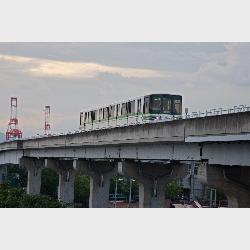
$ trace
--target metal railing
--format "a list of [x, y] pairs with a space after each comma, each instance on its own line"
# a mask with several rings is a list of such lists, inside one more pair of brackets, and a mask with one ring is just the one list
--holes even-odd
[[250, 111], [250, 106], [244, 105], [238, 105], [240, 106], [235, 106], [232, 108], [227, 109], [219, 108], [215, 109], [207, 110], [204, 112], [198, 111], [200, 112], [192, 112], [191, 114], [187, 114], [183, 116], [182, 115], [182, 119], [186, 119], [195, 118], [204, 117], [220, 115], [236, 113], [238, 113]]
[[[208, 110], [207, 110], [204, 112], [198, 111], [200, 112], [193, 112], [189, 114], [174, 116], [171, 118], [164, 119], [155, 121], [156, 122], [163, 122], [176, 120], [189, 119], [214, 116], [227, 114], [240, 113], [250, 111], [250, 106], [244, 105], [238, 105], [240, 106], [235, 106], [232, 108], [227, 109], [219, 108]], [[68, 131], [68, 133], [62, 133], [47, 135], [43, 135], [37, 134], [36, 136], [32, 136], [21, 139], [21, 140], [25, 139], [35, 139], [48, 137], [64, 135], [71, 134], [76, 134], [82, 132], [80, 131], [74, 130], [76, 131]]]

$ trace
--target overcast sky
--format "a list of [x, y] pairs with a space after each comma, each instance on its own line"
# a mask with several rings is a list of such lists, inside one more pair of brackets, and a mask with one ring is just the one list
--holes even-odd
[[43, 133], [44, 116], [43, 111], [45, 105], [51, 105], [52, 109], [51, 119], [53, 132], [64, 132], [70, 130], [77, 130], [79, 126], [79, 112], [82, 110], [150, 93], [172, 93], [183, 95], [184, 107], [189, 107], [189, 111], [196, 111], [219, 107], [229, 108], [234, 105], [245, 104], [250, 105], [250, 43], [0, 43], [0, 131], [5, 132], [9, 116], [10, 96], [17, 96], [19, 101], [18, 114], [20, 126], [26, 136], [32, 134]]

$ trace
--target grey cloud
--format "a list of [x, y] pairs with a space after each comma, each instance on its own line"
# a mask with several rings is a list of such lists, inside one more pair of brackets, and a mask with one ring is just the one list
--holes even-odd
[[197, 69], [201, 63], [203, 63], [209, 55], [220, 53], [226, 50], [225, 46], [221, 43], [2, 43], [0, 46], [0, 53], [23, 56], [43, 58], [45, 59], [71, 61], [71, 60], [81, 62], [94, 62], [113, 66], [128, 67], [150, 68], [155, 69], [175, 71], [193, 71]]
[[[111, 74], [103, 71], [91, 78], [70, 78], [32, 75], [22, 69], [27, 69], [23, 64], [0, 61], [0, 131], [5, 131], [9, 115], [9, 96], [19, 96], [19, 111], [20, 125], [26, 134], [42, 132], [43, 124], [43, 107], [48, 104], [52, 106], [52, 126], [54, 131], [67, 131], [73, 129], [78, 129], [79, 113], [83, 108], [90, 108], [149, 93], [160, 92], [183, 94], [184, 104], [192, 110], [200, 110], [221, 106], [228, 107], [238, 104], [248, 104], [250, 89], [249, 83], [250, 61], [250, 44], [194, 43], [91, 43], [21, 43], [7, 44], [0, 43], [0, 54], [53, 60], [58, 61], [89, 62], [116, 67], [152, 69], [163, 72], [171, 73], [168, 77], [152, 78], [125, 78], [118, 74]], [[29, 61], [29, 67], [34, 65]]]

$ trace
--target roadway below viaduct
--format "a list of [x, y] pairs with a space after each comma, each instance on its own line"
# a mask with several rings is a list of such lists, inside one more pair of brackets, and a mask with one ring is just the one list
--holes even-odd
[[227, 195], [230, 207], [250, 207], [249, 177], [250, 155], [250, 112], [243, 112], [231, 114], [189, 119], [171, 121], [114, 128], [63, 135], [6, 142], [0, 144], [0, 165], [17, 164], [28, 169], [28, 183], [27, 192], [35, 194], [40, 193], [41, 177], [41, 169], [45, 167], [54, 168], [59, 174], [59, 199], [67, 203], [72, 202], [74, 177], [77, 172], [89, 175], [91, 180], [90, 207], [107, 207], [109, 179], [118, 173], [137, 179], [139, 183], [139, 199], [140, 207], [163, 207], [163, 194], [164, 184], [174, 179], [183, 177], [188, 174], [188, 164], [196, 163], [200, 164], [198, 176], [207, 185], [223, 191]]

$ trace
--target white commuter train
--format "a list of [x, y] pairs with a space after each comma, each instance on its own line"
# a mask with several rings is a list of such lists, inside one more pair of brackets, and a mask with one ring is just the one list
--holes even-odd
[[182, 113], [182, 95], [160, 94], [150, 94], [126, 101], [112, 104], [95, 109], [85, 111], [80, 113], [80, 130], [83, 131], [95, 130], [107, 128], [118, 127], [139, 124], [147, 123], [170, 120], [181, 117]]

